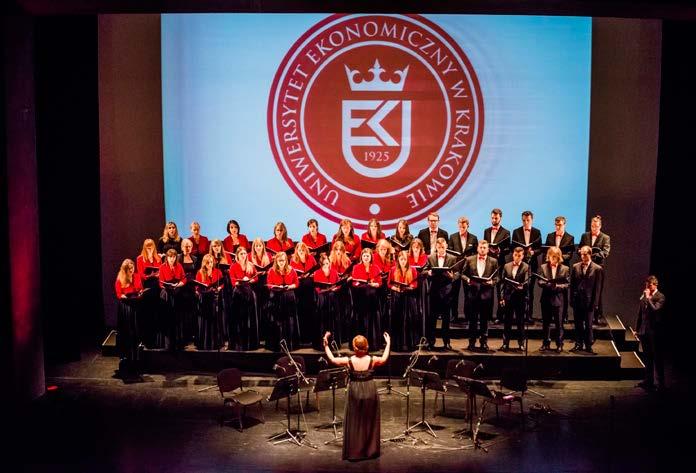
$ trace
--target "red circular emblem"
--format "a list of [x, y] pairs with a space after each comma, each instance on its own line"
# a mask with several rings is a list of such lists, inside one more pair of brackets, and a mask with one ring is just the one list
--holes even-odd
[[435, 24], [418, 15], [337, 15], [329, 17], [312, 27], [291, 47], [277, 71], [270, 93], [268, 111], [269, 137], [276, 162], [287, 183], [304, 202], [324, 217], [337, 222], [347, 217], [359, 228], [364, 228], [370, 218], [376, 217], [387, 230], [394, 227], [400, 218], [415, 221], [444, 206], [465, 182], [476, 161], [483, 134], [484, 112], [480, 86], [471, 64], [457, 43]]

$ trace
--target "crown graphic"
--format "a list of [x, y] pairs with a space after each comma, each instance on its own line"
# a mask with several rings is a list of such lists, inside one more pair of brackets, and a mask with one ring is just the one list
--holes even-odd
[[356, 75], [362, 75], [360, 71], [350, 69], [347, 65], [344, 65], [350, 87], [352, 91], [402, 91], [409, 68], [407, 65], [403, 70], [394, 72], [399, 78], [398, 82], [394, 82], [390, 80], [385, 81], [381, 79], [381, 74], [387, 71], [380, 66], [378, 59], [376, 59], [373, 67], [368, 70], [372, 75], [372, 79], [370, 81], [363, 79], [357, 82], [354, 79]]

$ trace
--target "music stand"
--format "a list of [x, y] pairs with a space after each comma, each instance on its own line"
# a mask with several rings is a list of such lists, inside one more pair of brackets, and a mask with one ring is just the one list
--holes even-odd
[[481, 449], [488, 452], [486, 448], [482, 446], [478, 437], [480, 425], [482, 420], [483, 410], [485, 407], [485, 402], [477, 419], [476, 429], [473, 424], [474, 411], [476, 404], [476, 395], [491, 399], [495, 397], [488, 387], [483, 381], [465, 377], [458, 376], [454, 376], [458, 384], [463, 392], [467, 393], [468, 397], [469, 411], [469, 428], [456, 431], [454, 437], [456, 438], [471, 437], [475, 449]]
[[446, 392], [447, 388], [443, 383], [438, 373], [424, 370], [413, 369], [410, 373], [410, 379], [413, 381], [414, 385], [418, 385], [421, 387], [422, 397], [422, 417], [420, 421], [406, 429], [407, 433], [418, 427], [422, 426], [425, 431], [429, 433], [434, 437], [437, 437], [430, 424], [425, 419], [425, 395], [427, 388], [441, 392]]
[[388, 374], [386, 386], [382, 388], [377, 391], [378, 394], [390, 394], [393, 392], [402, 396], [403, 397], [407, 397], [407, 394], [392, 387], [391, 378], [391, 357], [387, 362]]
[[334, 434], [334, 439], [325, 442], [325, 445], [341, 439], [338, 432], [337, 427], [342, 425], [343, 421], [339, 419], [336, 415], [335, 393], [336, 389], [346, 387], [347, 383], [347, 377], [348, 373], [345, 368], [332, 368], [320, 371], [317, 377], [314, 392], [316, 393], [328, 390], [332, 390], [332, 420], [330, 423], [322, 424], [316, 427], [318, 429], [333, 428]]
[[300, 416], [298, 410], [297, 419], [297, 429], [291, 429], [290, 410], [290, 402], [291, 396], [297, 394], [298, 398], [298, 403], [301, 403], [299, 389], [299, 378], [294, 374], [289, 376], [278, 378], [275, 383], [272, 393], [268, 396], [267, 401], [277, 400], [285, 397], [287, 400], [287, 427], [284, 431], [269, 437], [267, 441], [273, 441], [274, 445], [284, 442], [292, 442], [299, 446], [303, 445], [302, 441], [307, 432], [300, 430]]

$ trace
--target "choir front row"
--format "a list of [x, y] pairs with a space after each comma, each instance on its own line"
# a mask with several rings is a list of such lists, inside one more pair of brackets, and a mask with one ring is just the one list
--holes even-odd
[[[280, 250], [271, 258], [263, 241], [257, 238], [251, 245], [251, 253], [241, 244], [232, 255], [223, 249], [223, 242], [214, 239], [199, 265], [188, 240], [184, 240], [181, 255], [171, 248], [160, 258], [153, 240], [146, 240], [135, 264], [130, 258], [123, 261], [115, 283], [115, 292], [118, 299], [118, 347], [122, 358], [137, 359], [139, 345], [156, 349], [255, 350], [262, 347], [278, 352], [280, 340], [285, 339], [291, 351], [304, 343], [321, 350], [321, 334], [331, 332], [338, 343], [348, 343], [350, 334], [363, 334], [371, 347], [379, 348], [383, 331], [393, 333], [392, 350], [413, 351], [422, 337], [426, 337], [430, 348], [435, 348], [436, 320], [441, 317], [444, 348], [451, 349], [449, 334], [449, 315], [455, 284], [462, 279], [465, 285], [465, 311], [469, 324], [469, 350], [475, 349], [475, 341], [479, 340], [481, 349], [487, 350], [488, 324], [493, 309], [495, 289], [505, 314], [503, 349], [508, 349], [511, 338], [516, 339], [521, 349], [524, 344], [524, 318], [529, 285], [535, 282], [542, 288], [543, 350], [550, 349], [552, 322], [555, 326], [556, 348], [563, 349], [562, 307], [569, 285], [587, 284], [585, 263], [578, 275], [562, 264], [560, 248], [549, 248], [545, 262], [535, 274], [523, 260], [524, 249], [514, 248], [510, 262], [499, 268], [497, 258], [488, 255], [489, 245], [486, 240], [479, 241], [476, 255], [459, 258], [447, 253], [447, 240], [437, 238], [435, 252], [429, 256], [423, 251], [423, 242], [415, 237], [407, 250], [395, 252], [387, 239], [378, 240], [374, 251], [365, 247], [354, 259], [350, 258], [343, 241], [334, 241], [329, 254], [321, 253], [315, 257], [304, 242], [297, 243], [291, 256]], [[591, 319], [585, 320], [576, 314], [576, 324], [589, 324], [589, 338], [576, 340], [576, 347], [592, 349]], [[592, 251], [582, 247], [580, 252], [582, 260], [588, 259]], [[593, 271], [601, 272], [601, 267], [589, 261], [586, 265]], [[596, 305], [594, 301], [581, 301], [588, 307]]]

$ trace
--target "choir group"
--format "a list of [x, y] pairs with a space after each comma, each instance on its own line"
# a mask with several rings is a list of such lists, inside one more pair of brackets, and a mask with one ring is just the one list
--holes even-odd
[[[271, 240], [257, 238], [250, 242], [234, 219], [228, 222], [225, 240], [205, 238], [197, 221], [190, 224], [191, 236], [182, 239], [174, 222], [167, 222], [160, 240], [146, 239], [137, 258], [123, 261], [114, 286], [118, 302], [118, 345], [122, 358], [136, 359], [139, 346], [177, 350], [254, 350], [261, 347], [278, 352], [280, 339], [285, 339], [291, 350], [308, 343], [320, 351], [323, 333], [331, 332], [338, 343], [346, 343], [356, 334], [363, 334], [371, 347], [379, 348], [384, 330], [392, 334], [392, 350], [412, 351], [423, 336], [434, 349], [437, 318], [442, 320], [441, 335], [445, 349], [450, 349], [449, 320], [459, 318], [459, 293], [463, 290], [464, 312], [469, 324], [469, 350], [487, 349], [488, 322], [497, 319], [504, 323], [503, 351], [514, 338], [522, 349], [524, 342], [524, 323], [531, 321], [535, 284], [540, 287], [544, 338], [542, 350], [550, 350], [551, 324], [555, 324], [556, 349], [562, 350], [568, 303], [573, 307], [577, 335], [574, 350], [592, 350], [592, 324], [600, 314], [603, 266], [610, 250], [609, 236], [601, 232], [601, 217], [593, 217], [590, 230], [582, 236], [577, 252], [574, 237], [565, 231], [565, 217], [556, 217], [555, 228], [542, 243], [541, 232], [532, 226], [533, 214], [526, 210], [522, 215], [522, 225], [511, 233], [501, 225], [502, 210], [493, 208], [490, 224], [479, 241], [469, 230], [469, 220], [464, 217], [458, 219], [458, 230], [450, 236], [441, 228], [438, 213], [429, 214], [426, 228], [412, 236], [407, 220], [399, 220], [394, 236], [386, 237], [377, 218], [369, 221], [368, 230], [358, 237], [350, 220], [344, 219], [331, 239], [319, 232], [317, 219], [307, 221], [308, 232], [296, 243], [289, 238], [283, 221], [276, 223]], [[569, 267], [576, 253], [581, 261]]]

